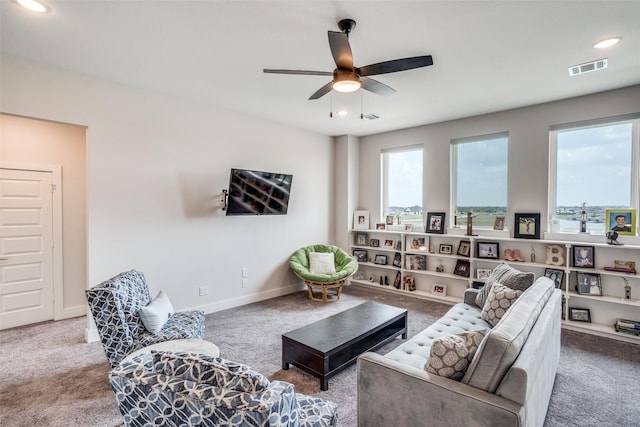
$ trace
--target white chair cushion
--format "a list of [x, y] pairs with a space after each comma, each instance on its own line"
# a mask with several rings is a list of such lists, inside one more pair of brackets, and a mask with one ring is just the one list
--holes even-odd
[[150, 332], [155, 334], [159, 332], [171, 316], [175, 311], [167, 295], [161, 290], [156, 297], [146, 306], [140, 308], [139, 314], [146, 329]]
[[335, 267], [334, 254], [330, 252], [325, 253], [323, 252], [310, 252], [309, 255], [310, 266], [309, 270], [311, 273], [322, 274], [335, 274], [336, 272]]

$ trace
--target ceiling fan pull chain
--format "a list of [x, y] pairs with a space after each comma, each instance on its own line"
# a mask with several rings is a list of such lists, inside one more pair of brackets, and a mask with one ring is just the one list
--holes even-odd
[[360, 114], [361, 121], [364, 117], [363, 112], [363, 93], [364, 92], [360, 91], [361, 97], [361, 116]]
[[333, 116], [333, 92], [331, 92], [330, 95], [330, 112], [329, 117], [332, 118]]

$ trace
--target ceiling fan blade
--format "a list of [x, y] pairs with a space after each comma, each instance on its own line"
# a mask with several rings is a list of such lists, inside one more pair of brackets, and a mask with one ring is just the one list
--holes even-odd
[[328, 93], [332, 90], [333, 81], [331, 81], [322, 87], [312, 95], [309, 98], [309, 100], [313, 100], [321, 98], [323, 96]]
[[396, 90], [374, 79], [367, 77], [361, 77], [361, 82], [363, 90], [364, 89], [383, 96], [387, 96], [391, 95], [396, 92]]
[[342, 69], [353, 70], [353, 57], [347, 35], [345, 33], [332, 31], [328, 31], [328, 36], [330, 48], [335, 62], [338, 68]]
[[433, 65], [433, 61], [431, 55], [422, 56], [414, 57], [392, 60], [360, 67], [355, 69], [355, 72], [361, 76], [366, 76], [383, 74], [397, 72]]
[[304, 75], [310, 75], [329, 76], [333, 76], [332, 72], [319, 71], [299, 70], [275, 69], [263, 69], [263, 73], [285, 74]]

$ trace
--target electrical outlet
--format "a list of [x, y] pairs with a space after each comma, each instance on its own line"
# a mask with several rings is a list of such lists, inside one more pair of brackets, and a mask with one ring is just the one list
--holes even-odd
[[248, 269], [246, 268], [242, 268], [242, 278], [247, 278], [248, 276]]
[[207, 286], [200, 286], [199, 289], [199, 296], [205, 296], [209, 294], [209, 287]]
[[248, 282], [247, 278], [243, 278], [242, 281], [242, 288], [246, 288], [248, 283]]

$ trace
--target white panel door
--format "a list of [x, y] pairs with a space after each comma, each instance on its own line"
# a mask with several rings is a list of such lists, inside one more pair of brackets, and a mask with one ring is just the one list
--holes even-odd
[[4, 329], [54, 319], [53, 261], [52, 198], [52, 174], [47, 172], [5, 169], [0, 169], [0, 329]]

